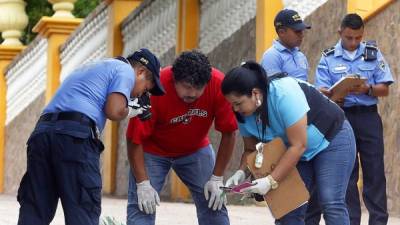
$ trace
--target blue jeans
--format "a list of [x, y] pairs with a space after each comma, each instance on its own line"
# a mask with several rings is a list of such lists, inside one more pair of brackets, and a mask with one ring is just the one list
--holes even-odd
[[[177, 175], [189, 189], [196, 207], [198, 220], [199, 225], [230, 225], [227, 211], [225, 207], [218, 211], [214, 211], [208, 207], [208, 202], [205, 198], [203, 189], [205, 184], [211, 176], [215, 165], [215, 154], [211, 146], [209, 145], [190, 155], [176, 158], [163, 157], [147, 153], [144, 155], [147, 174], [154, 189], [159, 193], [164, 185], [166, 177], [171, 168], [174, 170]], [[139, 210], [137, 202], [136, 183], [135, 178], [130, 171], [129, 180], [128, 200], [127, 213], [127, 225], [155, 225], [155, 214], [151, 214], [149, 215]]]
[[[297, 168], [306, 186], [309, 191], [316, 190], [320, 205], [327, 225], [349, 225], [349, 216], [345, 201], [347, 187], [352, 170], [354, 165], [356, 148], [354, 134], [349, 122], [345, 120], [341, 129], [338, 134], [334, 137], [329, 146], [309, 161], [299, 161]], [[293, 211], [282, 218], [276, 221], [276, 224], [283, 225], [301, 225], [305, 224], [305, 215], [307, 208], [307, 204]]]

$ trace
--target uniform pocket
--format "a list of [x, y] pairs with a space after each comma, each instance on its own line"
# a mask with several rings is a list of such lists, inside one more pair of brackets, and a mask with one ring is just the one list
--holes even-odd
[[80, 203], [85, 210], [93, 216], [98, 217], [101, 213], [101, 189], [102, 185], [101, 176], [98, 168], [93, 168], [89, 165], [84, 166], [84, 170], [80, 177], [81, 190], [80, 197]]
[[360, 75], [367, 78], [369, 82], [374, 82], [373, 75], [374, 71], [376, 66], [372, 64], [360, 64], [362, 65], [358, 65], [358, 70], [360, 71]]
[[53, 148], [59, 152], [62, 161], [71, 162], [80, 162], [84, 163], [86, 159], [86, 152], [91, 150], [93, 147], [91, 137], [91, 131], [89, 127], [81, 125], [77, 123], [73, 126], [66, 122], [55, 125], [54, 134], [55, 136], [53, 140]]

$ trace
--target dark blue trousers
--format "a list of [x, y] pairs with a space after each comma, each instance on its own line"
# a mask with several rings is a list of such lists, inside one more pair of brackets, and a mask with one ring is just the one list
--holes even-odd
[[65, 217], [65, 224], [70, 225], [98, 225], [101, 208], [101, 188], [102, 186], [99, 162], [100, 153], [104, 148], [102, 143], [95, 136], [92, 128], [79, 122], [63, 120], [38, 122], [27, 143], [27, 170], [22, 179], [20, 185], [17, 198], [20, 204], [20, 208], [18, 225], [48, 225], [52, 220], [56, 211], [58, 199], [61, 199]]
[[[354, 168], [351, 175], [346, 196], [346, 201], [349, 213], [351, 225], [360, 225], [361, 219], [361, 211], [359, 193], [357, 185], [359, 172], [359, 161], [362, 169], [363, 179], [363, 190], [362, 195], [364, 203], [369, 213], [369, 225], [386, 225], [388, 220], [386, 188], [386, 181], [384, 167], [384, 147], [382, 122], [379, 114], [375, 111], [366, 111], [356, 110], [354, 111], [346, 111], [346, 116], [353, 128], [355, 135], [358, 155], [356, 159]], [[316, 195], [313, 194], [309, 204], [306, 219], [306, 225], [316, 225], [320, 223], [321, 212]]]

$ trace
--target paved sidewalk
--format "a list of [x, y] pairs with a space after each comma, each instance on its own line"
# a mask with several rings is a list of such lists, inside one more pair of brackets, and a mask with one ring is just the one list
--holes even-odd
[[[197, 223], [195, 208], [193, 204], [162, 202], [160, 206], [157, 209], [156, 225], [168, 225], [172, 224], [177, 225], [196, 225]], [[266, 225], [273, 224], [273, 219], [265, 207], [253, 206], [238, 206], [228, 205], [229, 215], [230, 215], [231, 225], [246, 225], [250, 224], [255, 225]], [[15, 225], [17, 221], [19, 205], [15, 196], [9, 195], [0, 195], [0, 225]], [[102, 215], [111, 216], [122, 222], [125, 222], [126, 214], [126, 199], [118, 199], [106, 197], [103, 197], [102, 204]], [[51, 225], [64, 225], [63, 213], [60, 204], [55, 217]], [[400, 218], [392, 218], [389, 219], [389, 225], [400, 225]], [[364, 215], [362, 225], [367, 224], [367, 216]]]

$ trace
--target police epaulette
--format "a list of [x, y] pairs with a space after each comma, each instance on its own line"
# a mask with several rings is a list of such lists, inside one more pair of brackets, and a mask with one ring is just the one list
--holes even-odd
[[335, 49], [335, 47], [331, 47], [331, 48], [326, 49], [322, 51], [322, 55], [326, 57], [327, 56], [334, 53]]
[[377, 41], [371, 40], [369, 41], [365, 41], [363, 42], [365, 45], [366, 46], [363, 54], [365, 62], [366, 61], [372, 61], [377, 59], [377, 55], [378, 49], [376, 42]]

